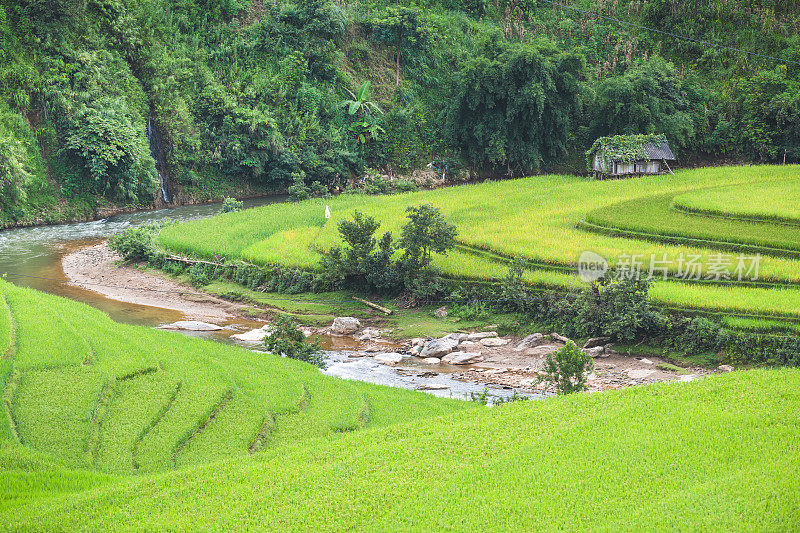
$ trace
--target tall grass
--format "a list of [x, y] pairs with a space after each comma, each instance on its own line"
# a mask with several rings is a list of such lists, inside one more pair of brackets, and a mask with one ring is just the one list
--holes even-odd
[[139, 529], [375, 531], [681, 530], [685, 529], [787, 531], [800, 529], [800, 490], [797, 413], [800, 408], [800, 369], [736, 372], [691, 383], [662, 384], [595, 394], [582, 394], [467, 411], [448, 416], [349, 434], [335, 439], [316, 439], [262, 453], [257, 461], [240, 459], [190, 468], [177, 473], [127, 479], [89, 491], [54, 495], [2, 513], [2, 522], [12, 529], [32, 524], [45, 529], [114, 529], [121, 524]]
[[793, 223], [800, 223], [800, 181], [796, 175], [789, 179], [774, 182], [745, 184], [697, 191], [680, 195], [674, 198], [674, 205], [681, 209], [694, 212], [730, 217], [772, 220]]

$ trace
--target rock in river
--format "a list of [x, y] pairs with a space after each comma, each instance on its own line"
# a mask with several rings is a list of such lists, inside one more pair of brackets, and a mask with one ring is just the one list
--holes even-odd
[[224, 329], [222, 326], [199, 321], [189, 320], [191, 321], [180, 321], [170, 324], [160, 326], [160, 329], [180, 330], [189, 331], [218, 331]]
[[542, 342], [543, 336], [541, 333], [536, 333], [529, 335], [522, 340], [514, 349], [514, 351], [522, 351], [540, 344]]
[[360, 329], [361, 325], [359, 320], [353, 317], [339, 317], [335, 318], [331, 327], [331, 333], [335, 335], [348, 335], [353, 333]]
[[595, 348], [600, 346], [604, 346], [612, 340], [608, 337], [595, 337], [587, 340], [583, 347], [584, 349], [588, 349]]
[[441, 362], [454, 365], [462, 365], [473, 364], [484, 360], [480, 353], [458, 352], [453, 352], [443, 357]]
[[256, 343], [264, 341], [265, 338], [271, 334], [269, 326], [266, 326], [259, 329], [252, 330], [241, 334], [236, 334], [231, 336], [231, 339], [246, 342]]
[[596, 346], [596, 347], [585, 349], [580, 350], [587, 355], [593, 358], [606, 358], [610, 356], [610, 354], [606, 353], [604, 346]]
[[375, 356], [374, 359], [379, 362], [385, 364], [394, 365], [399, 363], [408, 357], [404, 355], [397, 353], [383, 353]]
[[490, 347], [498, 347], [506, 345], [509, 341], [505, 339], [495, 337], [493, 338], [484, 338], [479, 341], [483, 346]]
[[448, 336], [430, 341], [424, 346], [420, 354], [421, 357], [441, 357], [453, 351], [459, 345], [459, 339]]

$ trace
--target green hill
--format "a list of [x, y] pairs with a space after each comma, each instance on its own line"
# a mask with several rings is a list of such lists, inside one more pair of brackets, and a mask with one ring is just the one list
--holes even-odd
[[[161, 200], [160, 175], [169, 200], [201, 199], [309, 187], [311, 192], [338, 188], [369, 169], [397, 175], [423, 168], [431, 161], [447, 176], [525, 175], [540, 169], [583, 171], [583, 151], [599, 136], [621, 133], [665, 133], [682, 162], [733, 159], [756, 161], [800, 161], [800, 109], [798, 13], [796, 2], [726, 0], [681, 2], [580, 0], [565, 8], [531, 0], [419, 0], [353, 2], [260, 0], [51, 0], [1, 0], [0, 13], [0, 226], [95, 216], [118, 206], [145, 206]], [[620, 25], [613, 18], [642, 26]], [[658, 31], [686, 36], [682, 40]]]

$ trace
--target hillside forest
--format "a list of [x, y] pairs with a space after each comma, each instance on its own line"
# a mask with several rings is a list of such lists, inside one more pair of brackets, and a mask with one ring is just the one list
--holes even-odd
[[566, 0], [556, 4], [539, 0], [304, 1], [252, 0], [0, 0], [0, 226], [96, 216], [105, 209], [218, 198], [225, 195], [284, 191], [291, 186], [320, 193], [339, 191], [350, 180], [371, 173], [406, 175], [426, 167], [450, 179], [521, 176], [550, 171], [585, 173], [585, 151], [600, 135], [664, 133], [684, 166], [726, 162], [800, 162], [800, 0]]

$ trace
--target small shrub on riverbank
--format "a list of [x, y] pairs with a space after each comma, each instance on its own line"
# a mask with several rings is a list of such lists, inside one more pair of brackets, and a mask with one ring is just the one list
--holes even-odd
[[626, 279], [615, 281], [611, 274], [576, 293], [574, 292], [563, 295], [548, 293], [538, 304], [533, 313], [534, 318], [550, 325], [568, 336], [579, 337], [605, 336], [619, 342], [631, 342], [647, 334], [661, 335], [670, 325], [666, 317], [651, 307], [648, 295], [649, 285], [647, 281], [642, 279]]
[[155, 238], [160, 228], [158, 225], [146, 224], [136, 227], [132, 227], [110, 237], [108, 241], [109, 247], [121, 255], [126, 262], [143, 261], [151, 261], [159, 256], [164, 254], [160, 253], [155, 244]]
[[318, 340], [309, 342], [302, 331], [298, 330], [298, 323], [288, 315], [280, 315], [272, 325], [270, 333], [265, 340], [266, 349], [277, 355], [281, 355], [313, 364], [321, 368], [325, 368], [325, 362]]
[[725, 341], [725, 334], [720, 324], [703, 317], [695, 317], [690, 321], [681, 334], [674, 338], [674, 344], [675, 348], [685, 354], [714, 353], [718, 352]]
[[551, 384], [561, 394], [569, 394], [586, 390], [588, 374], [594, 369], [594, 363], [591, 357], [581, 351], [573, 341], [569, 341], [566, 345], [556, 352], [547, 355], [542, 373], [540, 373], [540, 381]]
[[231, 197], [226, 197], [223, 201], [221, 208], [221, 212], [224, 213], [233, 212], [242, 210], [244, 206], [243, 202]]
[[[342, 220], [337, 228], [345, 244], [344, 248], [335, 246], [322, 258], [320, 279], [331, 287], [340, 288], [347, 285], [358, 290], [376, 291], [386, 294], [395, 294], [402, 291], [409, 292], [413, 301], [433, 300], [447, 291], [447, 284], [441, 278], [440, 272], [431, 266], [433, 254], [446, 254], [455, 244], [456, 227], [445, 221], [438, 209], [426, 204], [410, 206], [406, 209], [408, 221], [403, 228], [400, 240], [395, 244], [391, 233], [387, 232], [378, 241], [375, 235], [381, 224], [373, 218], [356, 211], [352, 220]], [[403, 254], [397, 261], [393, 260], [393, 255], [402, 248]]]

